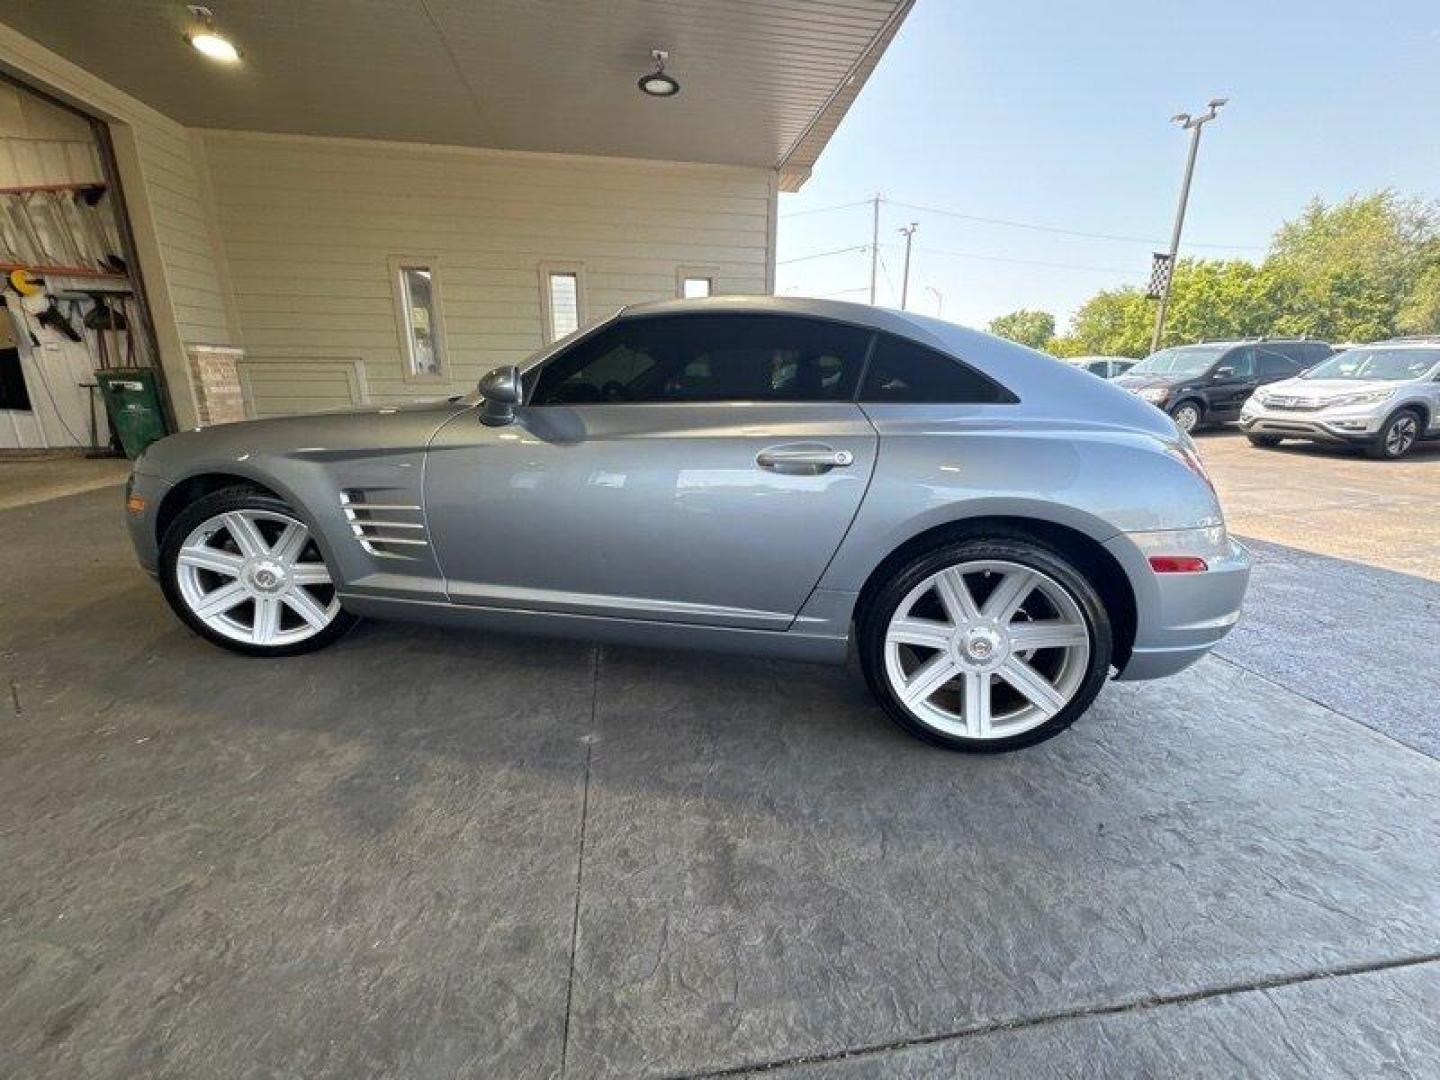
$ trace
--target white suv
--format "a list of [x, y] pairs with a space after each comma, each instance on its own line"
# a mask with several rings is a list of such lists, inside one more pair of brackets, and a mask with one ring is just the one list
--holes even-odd
[[1264, 386], [1248, 399], [1238, 421], [1253, 445], [1272, 448], [1286, 438], [1363, 447], [1373, 457], [1391, 459], [1402, 457], [1420, 440], [1440, 437], [1440, 338], [1389, 340], [1340, 352], [1297, 377]]

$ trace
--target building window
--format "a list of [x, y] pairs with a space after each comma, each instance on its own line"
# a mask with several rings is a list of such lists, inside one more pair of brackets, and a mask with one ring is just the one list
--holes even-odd
[[687, 299], [707, 298], [715, 294], [716, 273], [713, 269], [696, 267], [682, 267], [677, 270], [676, 276], [677, 296]]
[[575, 273], [553, 272], [548, 275], [551, 337], [554, 341], [575, 331], [579, 326], [578, 278]]
[[404, 354], [405, 374], [408, 379], [437, 379], [443, 377], [445, 362], [438, 293], [439, 288], [437, 268], [433, 260], [391, 259], [391, 266], [396, 296]]
[[583, 268], [577, 265], [541, 264], [540, 271], [543, 327], [546, 342], [554, 342], [576, 331], [585, 323], [585, 301]]

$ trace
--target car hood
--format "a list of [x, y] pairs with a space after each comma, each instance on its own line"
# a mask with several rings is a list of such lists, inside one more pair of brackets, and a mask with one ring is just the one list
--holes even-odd
[[1309, 399], [1327, 399], [1344, 395], [1359, 394], [1377, 391], [1393, 391], [1404, 385], [1404, 381], [1374, 379], [1366, 380], [1342, 379], [1311, 379], [1297, 378], [1284, 380], [1273, 384], [1266, 388], [1267, 394], [1291, 395]]
[[169, 479], [275, 457], [329, 458], [375, 452], [424, 448], [437, 429], [451, 416], [470, 407], [465, 400], [444, 400], [397, 406], [378, 407], [243, 421], [181, 432], [152, 444], [135, 463], [135, 471]]
[[1168, 388], [1185, 381], [1189, 376], [1150, 374], [1137, 374], [1126, 373], [1109, 380], [1112, 384], [1132, 392], [1144, 389], [1160, 387]]

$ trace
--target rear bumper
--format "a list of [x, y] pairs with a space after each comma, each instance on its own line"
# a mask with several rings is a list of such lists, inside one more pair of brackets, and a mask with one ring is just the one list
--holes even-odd
[[[1131, 655], [1116, 679], [1129, 681], [1163, 677], [1179, 671], [1199, 660], [1231, 630], [1239, 619], [1250, 573], [1251, 559], [1247, 550], [1219, 528], [1120, 534], [1107, 544], [1130, 578], [1137, 605], [1136, 635]], [[1204, 573], [1156, 574], [1148, 564], [1149, 555], [1200, 555], [1209, 567]]]

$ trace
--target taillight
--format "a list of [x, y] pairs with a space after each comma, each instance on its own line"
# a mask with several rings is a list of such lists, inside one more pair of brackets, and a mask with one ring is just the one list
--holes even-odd
[[1204, 559], [1196, 556], [1172, 555], [1152, 555], [1147, 559], [1151, 567], [1156, 574], [1201, 573], [1208, 571], [1208, 566]]

